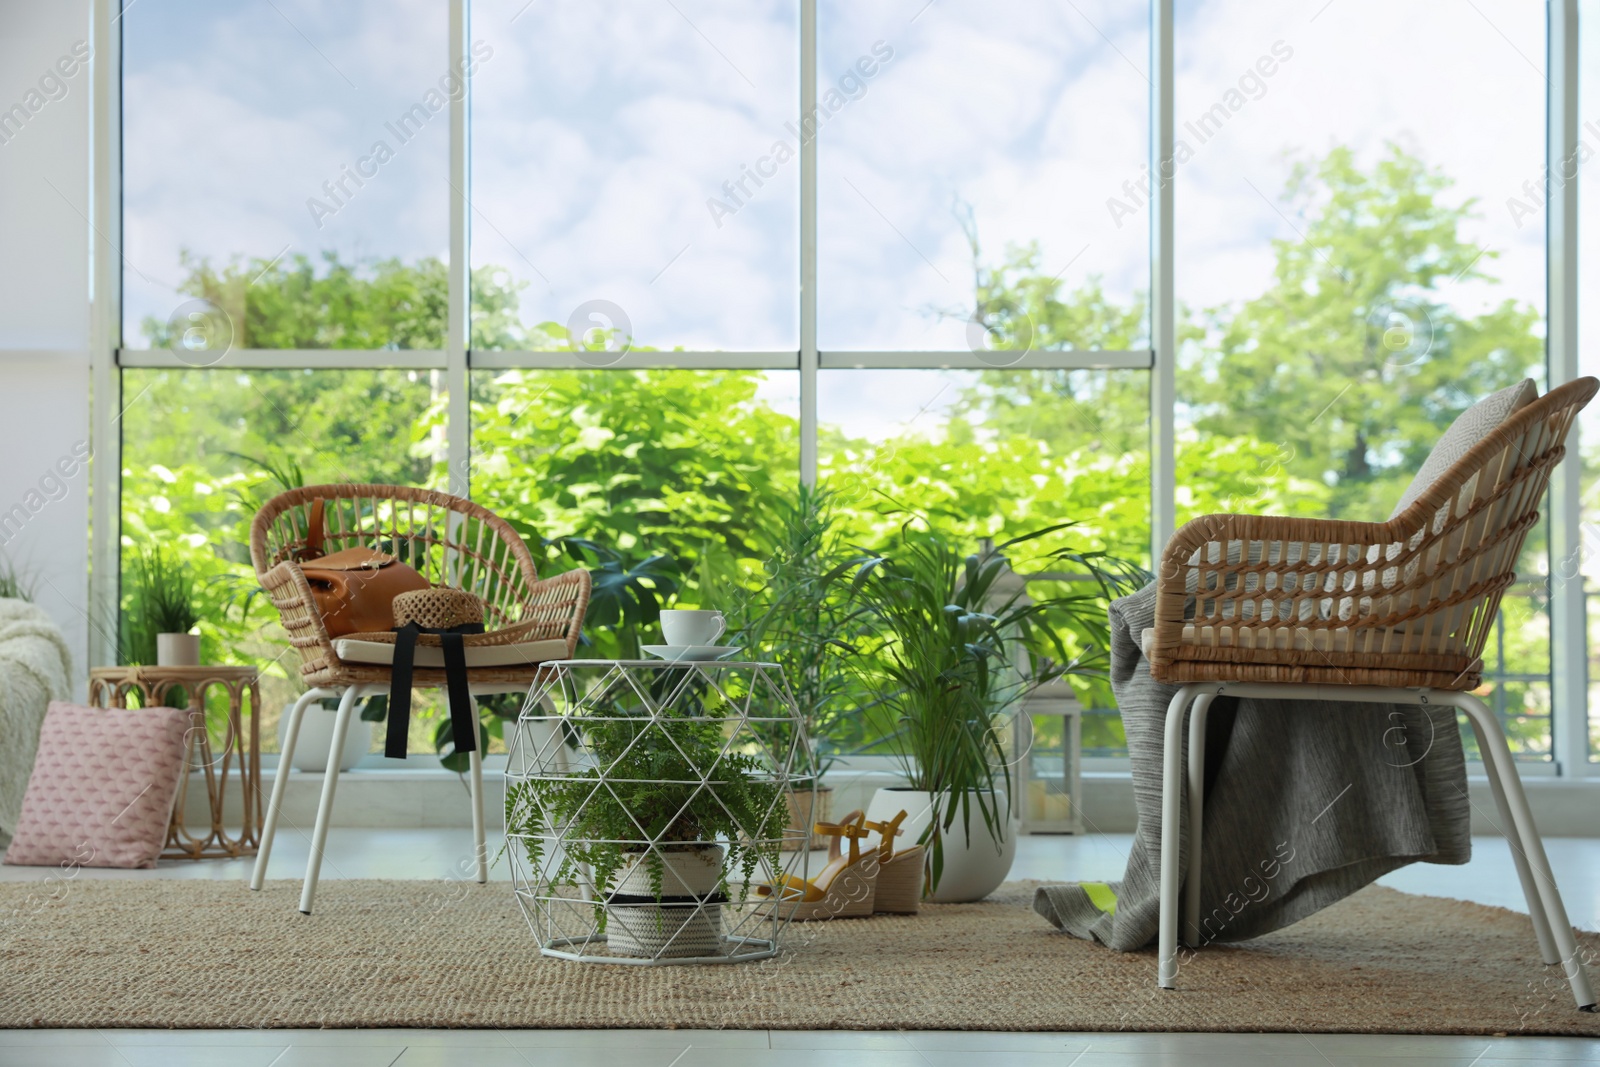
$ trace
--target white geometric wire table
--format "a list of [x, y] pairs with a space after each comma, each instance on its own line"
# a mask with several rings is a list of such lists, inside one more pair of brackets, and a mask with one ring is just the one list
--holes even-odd
[[790, 828], [787, 791], [812, 791], [817, 781], [802, 718], [778, 664], [753, 662], [558, 660], [530, 691], [509, 744], [505, 810], [507, 841], [517, 901], [547, 956], [583, 962], [644, 965], [739, 962], [775, 956], [791, 909], [777, 902], [768, 888], [807, 874], [809, 827]]

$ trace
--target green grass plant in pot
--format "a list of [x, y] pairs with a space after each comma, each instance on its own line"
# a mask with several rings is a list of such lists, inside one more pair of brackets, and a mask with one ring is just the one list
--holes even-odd
[[170, 666], [194, 666], [200, 663], [200, 637], [193, 632], [199, 623], [194, 580], [179, 554], [160, 545], [152, 545], [139, 551], [134, 557], [127, 576], [128, 594], [123, 615], [122, 656], [129, 664]]
[[31, 602], [34, 600], [34, 588], [30, 578], [14, 566], [4, 555], [0, 553], [0, 599], [13, 599]]
[[[702, 692], [689, 700], [676, 696], [673, 710], [650, 711], [642, 702], [621, 696], [575, 721], [582, 752], [574, 770], [508, 783], [505, 805], [509, 847], [521, 847], [536, 878], [546, 886], [570, 892], [592, 891], [596, 932], [605, 935], [611, 954], [662, 959], [719, 954], [723, 942], [723, 904], [746, 899], [757, 871], [776, 872], [785, 811], [770, 765], [746, 751], [736, 751], [724, 729], [731, 712]], [[657, 687], [678, 686], [684, 681], [669, 671], [656, 680]]]
[[1100, 675], [1109, 638], [1106, 609], [1109, 599], [1144, 577], [1138, 567], [1102, 554], [1063, 550], [1045, 554], [1053, 571], [1068, 570], [1084, 576], [1083, 591], [1032, 599], [1004, 553], [1072, 527], [1070, 523], [1041, 529], [974, 553], [964, 552], [952, 538], [914, 520], [904, 525], [891, 549], [859, 560], [852, 581], [853, 596], [878, 621], [878, 643], [861, 662], [888, 734], [886, 743], [907, 780], [907, 786], [879, 790], [869, 806], [868, 820], [888, 821], [902, 808], [909, 813], [899, 845], [926, 844], [925, 898], [937, 901], [979, 900], [1003, 882], [1014, 858], [1016, 831], [1011, 803], [1010, 715], [1034, 688], [1066, 675]]

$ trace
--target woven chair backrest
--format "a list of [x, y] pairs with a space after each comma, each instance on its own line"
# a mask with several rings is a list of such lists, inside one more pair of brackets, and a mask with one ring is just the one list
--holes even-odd
[[312, 504], [324, 501], [324, 551], [329, 554], [350, 547], [368, 547], [388, 553], [420, 572], [431, 584], [470, 591], [485, 602], [485, 625], [492, 629], [520, 622], [529, 606], [529, 589], [537, 577], [532, 557], [521, 537], [503, 520], [473, 502], [447, 494], [403, 486], [339, 484], [296, 488], [271, 499], [258, 513], [251, 528], [252, 562], [259, 576], [287, 559], [299, 559], [306, 549]]
[[[1190, 557], [1185, 576], [1194, 627], [1287, 627], [1284, 639], [1292, 641], [1296, 626], [1323, 632], [1331, 651], [1479, 658], [1493, 626], [1504, 591], [1515, 581], [1517, 562], [1529, 531], [1537, 525], [1552, 469], [1565, 454], [1564, 442], [1573, 420], [1600, 384], [1586, 377], [1558, 388], [1519, 411], [1449, 468], [1413, 505], [1381, 527], [1375, 544], [1371, 525], [1303, 519], [1304, 539], [1212, 541]], [[1353, 534], [1346, 543], [1327, 537], [1330, 528], [1343, 525]]]

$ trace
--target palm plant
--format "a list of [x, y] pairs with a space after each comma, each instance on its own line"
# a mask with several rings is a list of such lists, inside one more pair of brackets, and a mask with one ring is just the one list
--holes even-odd
[[929, 529], [915, 529], [913, 520], [904, 525], [892, 550], [857, 560], [851, 585], [853, 598], [876, 619], [882, 645], [864, 668], [866, 684], [877, 693], [877, 708], [892, 721], [888, 743], [911, 787], [932, 796], [931, 821], [921, 843], [928, 844], [928, 888], [936, 889], [944, 867], [943, 837], [960, 817], [969, 836], [974, 806], [997, 849], [1007, 829], [1011, 776], [1004, 735], [1005, 714], [1034, 688], [1067, 675], [1101, 676], [1109, 638], [1107, 601], [1145, 579], [1138, 565], [1097, 552], [1057, 551], [1043, 557], [1087, 576], [1092, 589], [1034, 600], [1011, 570], [1004, 551], [1074, 527], [1064, 522], [964, 554], [949, 537]]
[[[827, 490], [802, 484], [794, 501], [780, 509], [775, 550], [767, 564], [764, 589], [731, 613], [734, 642], [782, 665], [814, 753], [819, 739], [829, 736], [848, 709], [846, 697], [855, 681], [845, 659], [857, 651], [850, 639], [867, 612], [849, 598], [841, 578], [848, 574], [851, 555], [838, 532], [833, 494]], [[775, 736], [767, 739], [774, 752], [787, 750], [789, 737]], [[824, 774], [829, 761], [816, 762], [816, 775]]]

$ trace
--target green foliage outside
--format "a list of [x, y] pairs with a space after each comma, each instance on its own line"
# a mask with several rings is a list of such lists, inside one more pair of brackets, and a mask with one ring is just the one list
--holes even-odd
[[[1450, 199], [1448, 177], [1394, 146], [1368, 167], [1342, 148], [1300, 166], [1284, 193], [1305, 242], [1275, 242], [1275, 277], [1265, 292], [1230, 306], [1182, 310], [1177, 476], [1179, 521], [1220, 510], [1383, 519], [1441, 430], [1479, 396], [1542, 370], [1543, 346], [1537, 309], [1507, 301], [1477, 316], [1456, 311], [1442, 290], [1455, 279], [1487, 278], [1494, 259], [1460, 237], [1475, 206]], [[566, 539], [586, 539], [609, 549], [618, 605], [642, 591], [669, 605], [710, 606], [732, 588], [756, 591], [783, 535], [779, 514], [798, 489], [798, 418], [762, 400], [760, 372], [627, 369], [473, 372], [471, 481], [474, 497], [519, 526], [549, 573], [599, 561]], [[243, 371], [215, 369], [124, 372], [124, 547], [155, 541], [173, 546], [193, 568], [210, 655], [296, 673], [264, 604], [241, 619], [238, 583], [253, 584], [245, 544], [252, 511], [272, 490], [271, 477], [235, 454], [293, 458], [311, 481], [388, 481], [446, 487], [445, 396], [437, 375], [424, 371]], [[1149, 375], [1142, 371], [993, 370], [966, 376], [947, 423], [871, 441], [822, 426], [819, 467], [847, 544], [886, 546], [912, 508], [970, 544], [1064, 521], [1077, 522], [1071, 537], [1039, 548], [1101, 550], [1149, 562]], [[244, 259], [221, 268], [190, 260], [184, 292], [214, 300], [235, 318], [238, 347], [440, 347], [446, 275], [438, 260], [354, 264], [324, 261]], [[1097, 279], [1071, 290], [1044, 272], [1038, 247], [1007, 248], [991, 263], [974, 242], [976, 306], [999, 350], [1146, 346], [1146, 308], [1109, 299]], [[520, 325], [517, 286], [503, 269], [473, 271], [475, 347], [549, 350], [567, 341], [560, 324]], [[1543, 677], [1549, 660], [1542, 592], [1507, 600], [1501, 670]], [[1505, 686], [1515, 746], [1548, 751], [1548, 684], [1540, 679]], [[589, 627], [596, 655], [615, 655], [650, 637], [651, 607], [636, 605], [614, 628]], [[1086, 718], [1085, 748], [1115, 749], [1123, 740], [1113, 713]], [[1074, 679], [1086, 701], [1109, 708], [1104, 683]], [[1538, 584], [1543, 544], [1530, 544], [1520, 571]], [[165, 323], [145, 322], [149, 343], [165, 344]], [[291, 691], [280, 681], [268, 708]], [[414, 747], [430, 751], [428, 725]], [[870, 739], [840, 735], [844, 748]]]

